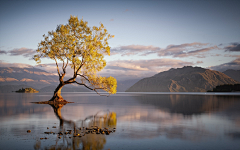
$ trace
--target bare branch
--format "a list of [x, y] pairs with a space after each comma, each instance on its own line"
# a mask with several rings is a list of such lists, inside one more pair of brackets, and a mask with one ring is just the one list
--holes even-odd
[[[62, 71], [63, 69], [64, 75], [66, 73], [64, 67], [65, 63], [63, 59]], [[62, 74], [63, 74], [63, 73], [62, 72]]]
[[78, 72], [85, 63], [83, 61], [84, 57], [82, 55], [82, 59], [81, 64], [77, 70], [76, 73], [77, 75]]
[[84, 76], [80, 74], [76, 74], [82, 77], [88, 81], [90, 83], [89, 79], [88, 79]]
[[65, 66], [65, 61], [63, 61], [63, 64], [62, 69], [65, 75], [66, 73], [66, 68], [68, 64], [68, 60], [67, 58], [67, 62]]
[[85, 84], [84, 83], [80, 83], [76, 81], [74, 82], [72, 82], [78, 84], [79, 85], [83, 85], [87, 88], [91, 90], [96, 92], [98, 95], [103, 96], [107, 96], [107, 97], [111, 94], [105, 95], [103, 95], [98, 92], [97, 89], [105, 89], [103, 88], [91, 88]]
[[84, 64], [85, 63], [82, 63], [77, 70], [76, 73], [77, 75], [77, 73], [81, 68]]
[[55, 63], [56, 61], [57, 70], [59, 77], [61, 77], [58, 65], [56, 58], [54, 56]]
[[63, 68], [66, 69], [67, 67], [69, 62], [67, 58], [67, 63], [65, 67]]

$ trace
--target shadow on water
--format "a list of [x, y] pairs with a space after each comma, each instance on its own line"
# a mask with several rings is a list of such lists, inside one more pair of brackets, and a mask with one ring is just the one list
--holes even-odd
[[[49, 138], [45, 137], [39, 139], [41, 140], [36, 140], [34, 147], [35, 150], [41, 149], [41, 141], [44, 140], [50, 140], [50, 142], [54, 145], [46, 146], [45, 145], [44, 149], [80, 149], [85, 150], [94, 149], [99, 150], [103, 149], [105, 144], [106, 144], [106, 137], [115, 132], [116, 128], [117, 121], [116, 114], [115, 112], [104, 111], [100, 111], [93, 115], [87, 117], [83, 120], [74, 121], [72, 120], [68, 120], [63, 117], [61, 113], [61, 109], [68, 103], [56, 103], [52, 104], [46, 104], [51, 106], [52, 107], [55, 114], [59, 121], [59, 128], [55, 126], [52, 127], [58, 129], [58, 131], [56, 132], [44, 132], [45, 135], [51, 135], [52, 133], [53, 138]], [[34, 103], [36, 104], [40, 104], [42, 103], [36, 102]]]

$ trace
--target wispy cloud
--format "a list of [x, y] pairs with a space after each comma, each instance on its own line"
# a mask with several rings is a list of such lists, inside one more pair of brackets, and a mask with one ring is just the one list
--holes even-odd
[[185, 66], [194, 65], [194, 63], [190, 62], [183, 61], [175, 59], [170, 59], [164, 58], [162, 59], [142, 60], [124, 60], [112, 61], [108, 63], [104, 70], [100, 74], [108, 76], [111, 75], [121, 80], [127, 79], [142, 78], [152, 76], [156, 74], [157, 73], [168, 70], [171, 68], [177, 68]]
[[215, 66], [213, 66], [207, 67], [210, 69], [220, 71], [222, 72], [229, 69], [240, 70], [240, 56], [234, 60], [230, 62]]
[[204, 57], [203, 53], [209, 51], [213, 49], [217, 49], [218, 48], [217, 46], [207, 47], [206, 46], [210, 44], [206, 43], [203, 43], [195, 42], [193, 43], [188, 43], [177, 45], [170, 45], [160, 51], [158, 51], [158, 56], [165, 56], [182, 57], [187, 57], [191, 56], [202, 57], [200, 58]]
[[13, 67], [26, 68], [32, 67], [32, 66], [28, 64], [18, 63], [8, 63], [1, 60], [0, 61], [0, 67]]
[[227, 51], [234, 52], [240, 52], [240, 43], [234, 42], [236, 43], [232, 43], [228, 46], [227, 46], [223, 48]]
[[143, 55], [147, 55], [153, 53], [155, 53], [161, 49], [160, 47], [156, 47], [151, 45], [147, 46], [141, 45], [129, 45], [125, 46], [121, 46], [116, 48], [111, 49], [111, 52], [114, 54], [121, 54], [121, 56], [137, 55], [140, 53]]
[[204, 62], [203, 61], [198, 61], [195, 63], [199, 64]]
[[156, 53], [157, 55], [161, 57], [166, 56], [179, 57], [188, 57], [192, 56], [200, 58], [204, 58], [206, 53], [207, 52], [211, 50], [218, 49], [220, 48], [217, 46], [207, 46], [210, 44], [206, 43], [203, 43], [195, 42], [193, 43], [188, 43], [177, 45], [169, 45], [165, 48], [162, 48], [150, 45], [149, 46], [139, 45], [132, 45], [122, 46], [114, 48], [111, 50], [112, 54], [119, 54], [122, 56], [127, 56], [134, 55], [145, 56]]
[[[179, 68], [185, 66], [192, 66], [197, 63], [195, 63], [174, 59], [161, 58], [163, 59], [142, 60], [121, 60], [111, 61], [107, 63], [107, 65], [99, 74], [103, 76], [112, 76], [117, 78], [118, 80], [139, 79], [152, 76], [160, 72], [168, 70], [172, 68]], [[0, 61], [0, 67], [14, 67], [27, 68], [32, 67], [44, 70], [55, 75], [57, 75], [56, 63], [43, 64], [31, 66], [31, 65], [19, 63], [7, 63], [3, 61]], [[65, 77], [68, 78], [72, 76], [73, 71], [70, 66], [68, 67], [67, 68], [67, 73]], [[61, 68], [61, 63], [59, 63], [59, 68]]]
[[224, 57], [240, 57], [240, 55], [235, 55], [225, 54]]
[[8, 53], [12, 56], [16, 56], [21, 55], [25, 57], [32, 57], [36, 52], [36, 50], [26, 48], [22, 47], [24, 48], [16, 48], [12, 50], [11, 49]]

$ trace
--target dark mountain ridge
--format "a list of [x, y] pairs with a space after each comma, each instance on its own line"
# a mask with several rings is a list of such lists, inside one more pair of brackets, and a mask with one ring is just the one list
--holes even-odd
[[186, 66], [182, 68], [173, 69], [173, 68], [167, 71], [161, 72], [151, 77], [145, 78], [139, 81], [129, 88], [126, 92], [205, 92], [212, 89], [218, 85], [229, 84], [235, 84], [239, 83], [239, 82], [220, 72], [202, 68], [200, 67], [196, 67]]

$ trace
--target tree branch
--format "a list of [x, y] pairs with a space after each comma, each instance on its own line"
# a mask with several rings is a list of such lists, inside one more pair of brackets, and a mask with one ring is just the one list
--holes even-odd
[[98, 92], [97, 89], [105, 89], [103, 88], [91, 88], [85, 84], [84, 83], [80, 83], [76, 81], [72, 82], [75, 83], [79, 85], [83, 85], [87, 88], [91, 90], [96, 92], [98, 95], [103, 96], [107, 96], [107, 97], [111, 94], [105, 95], [103, 95]]
[[[63, 59], [62, 71], [63, 69], [64, 75], [66, 73], [64, 69], [64, 68], [65, 63]], [[63, 76], [63, 73], [62, 74]]]
[[76, 76], [78, 72], [85, 63], [84, 64], [83, 59], [84, 57], [82, 55], [82, 59], [81, 64], [78, 69], [77, 68], [76, 74]]
[[84, 76], [80, 74], [76, 74], [82, 77], [88, 81], [90, 83], [89, 79], [88, 79]]
[[67, 61], [66, 66], [64, 60], [63, 63], [62, 69], [64, 73], [65, 76], [66, 72], [66, 68], [68, 64], [68, 58]]
[[56, 58], [54, 56], [55, 63], [56, 61], [57, 70], [59, 77], [61, 77], [58, 65]]

